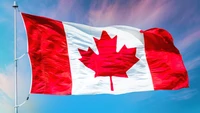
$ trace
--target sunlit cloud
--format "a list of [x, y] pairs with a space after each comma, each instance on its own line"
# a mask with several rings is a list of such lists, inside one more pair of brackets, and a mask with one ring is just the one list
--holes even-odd
[[184, 52], [185, 51], [189, 48], [188, 47], [192, 46], [193, 45], [198, 42], [200, 42], [200, 30], [196, 30], [198, 31], [192, 32], [184, 37], [182, 40], [180, 40], [178, 44], [177, 45], [177, 46], [180, 50]]
[[[11, 71], [10, 70], [9, 75], [4, 74], [0, 73], [0, 87], [1, 91], [4, 91], [6, 95], [7, 94], [10, 98], [14, 98], [14, 80], [13, 71]], [[8, 66], [10, 67], [6, 67], [9, 68], [13, 66]]]
[[104, 1], [101, 3], [97, 2], [92, 5], [90, 10], [89, 13], [89, 24], [96, 26], [101, 26], [115, 24], [124, 24], [138, 27], [143, 28], [151, 27], [154, 26], [154, 27], [159, 24], [166, 19], [164, 18], [170, 15], [168, 14], [170, 8], [173, 4], [171, 2], [163, 1], [155, 1], [153, 2], [149, 0], [133, 1], [135, 0], [127, 2], [124, 6], [120, 1], [117, 1], [113, 3], [109, 3], [108, 1]]
[[13, 113], [14, 111], [14, 109], [12, 105], [8, 104], [8, 102], [1, 98], [0, 97], [1, 102], [0, 103], [0, 112], [5, 113]]
[[0, 112], [12, 113], [13, 111], [14, 99], [13, 101], [14, 97], [14, 81], [13, 76], [8, 76], [4, 74], [1, 74], [0, 72], [0, 101], [1, 99], [0, 104]]
[[56, 5], [46, 7], [38, 8], [40, 11], [37, 15], [45, 16], [50, 18], [62, 20], [69, 18], [69, 13], [71, 12], [71, 8], [72, 10], [74, 3], [75, 5], [76, 0], [59, 0]]

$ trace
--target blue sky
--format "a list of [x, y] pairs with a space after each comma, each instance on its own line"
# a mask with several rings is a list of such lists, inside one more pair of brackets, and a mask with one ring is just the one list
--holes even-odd
[[[19, 108], [19, 113], [81, 113], [79, 112], [88, 113], [168, 113], [200, 113], [200, 87], [199, 83], [200, 79], [199, 73], [200, 73], [200, 14], [200, 0], [119, 0], [41, 0], [17, 0], [20, 11], [32, 14], [44, 16], [59, 20], [74, 22], [96, 26], [103, 26], [120, 24], [121, 25], [126, 25], [140, 28], [145, 30], [154, 27], [160, 27], [169, 31], [173, 36], [176, 47], [180, 50], [186, 67], [188, 71], [190, 83], [190, 87], [188, 88], [175, 91], [159, 91], [141, 92], [118, 95], [102, 95], [68, 96], [35, 95], [31, 95], [29, 100], [24, 105]], [[12, 6], [13, 2], [12, 0], [0, 0], [0, 113], [13, 113], [14, 99], [14, 86], [13, 63], [13, 10]], [[23, 23], [20, 15], [18, 12], [18, 53], [18, 57], [25, 53], [25, 56], [18, 61], [19, 89], [19, 103], [22, 103], [26, 98], [28, 94], [30, 85], [31, 73], [29, 61], [26, 52], [27, 45], [26, 42], [27, 41]]]

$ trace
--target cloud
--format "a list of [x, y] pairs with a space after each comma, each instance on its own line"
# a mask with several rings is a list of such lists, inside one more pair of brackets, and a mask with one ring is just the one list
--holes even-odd
[[12, 111], [14, 104], [14, 99], [13, 101], [14, 97], [14, 81], [13, 76], [8, 76], [4, 74], [0, 73], [0, 112], [12, 113], [14, 111]]
[[135, 1], [135, 0], [122, 3], [125, 5], [122, 5], [122, 4], [119, 0], [113, 3], [109, 3], [109, 1], [105, 1], [105, 0], [104, 1], [100, 3], [98, 2], [93, 3], [89, 11], [89, 24], [96, 26], [102, 26], [114, 24], [125, 24], [132, 25], [137, 27], [144, 28], [152, 26], [155, 26], [160, 23], [165, 19], [165, 17], [169, 16], [169, 10], [172, 5], [172, 3], [171, 2], [163, 1], [153, 1], [147, 0]]
[[196, 68], [199, 66], [200, 66], [200, 62], [199, 64], [200, 60], [200, 56], [199, 56], [195, 58], [191, 60], [190, 60], [185, 63], [188, 71]]
[[177, 45], [177, 46], [181, 51], [185, 52], [189, 47], [194, 45], [196, 43], [200, 41], [200, 30], [198, 30], [194, 32], [191, 32], [187, 35], [181, 40], [179, 42]]
[[182, 26], [191, 27], [199, 26], [199, 24], [198, 24], [200, 20], [199, 11], [199, 2], [198, 0], [196, 1], [191, 2], [186, 0], [182, 1], [181, 0], [182, 4], [180, 6], [179, 2], [181, 1], [177, 2], [179, 1], [176, 1], [177, 6], [175, 11], [174, 9], [174, 14], [176, 15], [176, 19], [173, 24]]
[[182, 100], [186, 100], [191, 98], [199, 92], [197, 89], [190, 89], [192, 88], [188, 89], [186, 91], [186, 89], [182, 91], [179, 92], [179, 93], [171, 95], [171, 99], [174, 100], [178, 100], [176, 101]]
[[[69, 13], [71, 12], [71, 8], [72, 10], [74, 3], [75, 5], [76, 0], [59, 0], [59, 2], [58, 0], [56, 4], [54, 0], [52, 3], [51, 2], [43, 3], [46, 5], [42, 6], [41, 6], [37, 9], [40, 11], [36, 14], [40, 15], [55, 19], [63, 20], [69, 18]], [[52, 4], [51, 5], [47, 5], [47, 3], [50, 3]]]
[[[8, 71], [10, 72], [5, 72], [8, 74], [0, 73], [0, 90], [5, 92], [6, 95], [9, 95], [7, 96], [13, 99], [14, 97], [14, 80], [13, 71]], [[13, 69], [10, 67], [13, 67], [13, 65], [9, 65], [8, 67], [7, 65], [7, 69]]]
[[66, 0], [68, 1], [64, 0], [60, 0], [58, 3], [58, 4], [54, 10], [53, 8], [53, 11], [51, 13], [52, 16], [50, 17], [62, 19], [66, 18], [69, 14], [71, 10], [71, 9], [76, 1], [77, 0]]
[[[14, 112], [13, 109], [13, 101], [1, 88], [0, 91], [0, 101], [1, 99], [0, 104], [0, 112], [2, 112], [9, 113]], [[1, 76], [0, 78], [2, 78]]]

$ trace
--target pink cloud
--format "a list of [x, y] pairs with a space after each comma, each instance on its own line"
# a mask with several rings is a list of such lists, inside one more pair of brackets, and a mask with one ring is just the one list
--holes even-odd
[[71, 11], [71, 9], [76, 1], [77, 0], [59, 0], [57, 5], [54, 7], [48, 8], [48, 10], [43, 10], [38, 14], [42, 15], [45, 15], [51, 18], [58, 19], [62, 19], [68, 17], [68, 16]]
[[45, 16], [50, 18], [59, 20], [63, 20], [69, 17], [69, 16], [71, 12], [71, 10], [76, 2], [76, 0], [58, 0], [55, 2], [54, 0], [48, 1], [50, 0], [43, 0], [42, 2], [38, 4], [38, 1], [34, 1], [30, 2], [34, 5], [27, 6], [26, 4], [30, 4], [29, 2], [31, 1], [26, 1], [22, 2], [21, 6], [23, 7], [18, 6], [20, 7], [18, 8], [22, 11], [26, 11], [28, 13], [35, 15]]
[[[13, 74], [12, 70], [11, 73], [9, 72], [10, 74], [9, 75], [3, 74], [5, 73], [0, 73], [0, 89], [6, 93], [4, 94], [7, 94], [10, 98], [14, 98], [14, 94], [13, 96], [14, 92], [14, 76], [9, 76], [11, 74], [11, 75], [14, 75]], [[13, 66], [9, 66], [9, 68], [11, 67]]]
[[10, 100], [14, 102], [14, 78], [13, 76], [8, 76], [2, 73], [0, 73], [0, 97], [1, 95], [0, 100], [1, 100], [0, 103], [0, 112], [4, 112], [11, 113], [13, 112], [13, 106], [14, 104], [10, 102]]
[[[100, 4], [101, 3], [93, 3], [89, 11], [89, 24], [96, 26], [103, 26], [113, 24], [126, 24], [142, 28], [153, 26], [155, 26], [161, 22], [165, 19], [165, 17], [169, 16], [169, 13], [168, 13], [172, 4], [171, 2], [163, 1], [159, 1], [141, 0], [143, 1], [134, 2], [136, 1], [131, 1], [125, 5], [122, 4], [118, 1], [112, 4], [109, 4], [108, 1], [104, 1]], [[96, 8], [97, 4], [99, 5], [101, 5]]]
[[199, 41], [200, 41], [200, 30], [198, 30], [196, 31], [191, 33], [187, 35], [181, 40], [179, 42], [177, 45], [177, 46], [180, 50], [184, 52], [185, 50], [186, 52], [187, 48], [191, 46], [195, 43]]

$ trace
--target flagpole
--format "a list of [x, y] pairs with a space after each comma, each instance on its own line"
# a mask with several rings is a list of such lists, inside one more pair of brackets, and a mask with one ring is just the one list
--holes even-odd
[[14, 11], [14, 65], [15, 63], [14, 67], [15, 81], [15, 106], [14, 107], [15, 113], [18, 113], [18, 105], [17, 107], [18, 103], [18, 98], [17, 83], [17, 10], [18, 6], [15, 0], [13, 5]]

